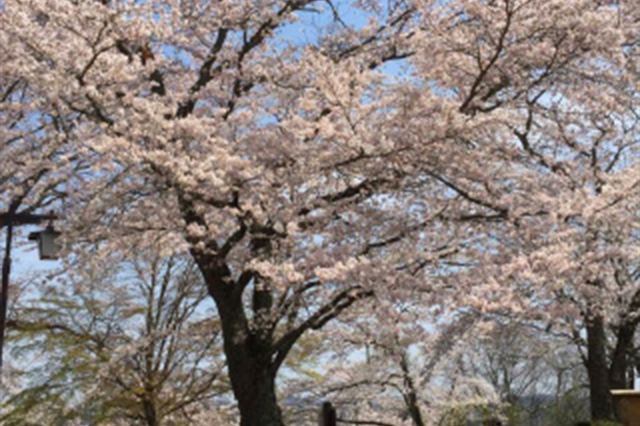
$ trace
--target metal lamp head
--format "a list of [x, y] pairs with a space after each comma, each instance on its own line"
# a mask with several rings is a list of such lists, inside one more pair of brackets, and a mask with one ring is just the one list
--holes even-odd
[[59, 243], [56, 240], [60, 233], [54, 229], [50, 224], [44, 230], [30, 234], [28, 239], [37, 241], [38, 243], [39, 256], [41, 260], [57, 260], [61, 248]]

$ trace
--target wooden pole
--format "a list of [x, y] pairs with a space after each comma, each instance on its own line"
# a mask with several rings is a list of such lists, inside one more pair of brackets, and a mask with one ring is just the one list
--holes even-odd
[[336, 411], [331, 402], [326, 401], [322, 405], [319, 414], [319, 426], [337, 426], [337, 420]]

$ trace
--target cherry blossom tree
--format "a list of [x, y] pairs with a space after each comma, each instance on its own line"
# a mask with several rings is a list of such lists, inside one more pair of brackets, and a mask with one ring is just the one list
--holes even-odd
[[[470, 336], [480, 330], [476, 325], [478, 318], [476, 314], [463, 313], [444, 320], [442, 313], [437, 314], [429, 321], [424, 313], [431, 306], [415, 303], [419, 298], [415, 296], [411, 305], [404, 303], [374, 303], [375, 316], [367, 315], [367, 309], [351, 314], [359, 318], [346, 318], [343, 328], [331, 345], [336, 351], [335, 358], [324, 382], [318, 388], [324, 398], [334, 401], [339, 411], [341, 421], [347, 424], [378, 424], [422, 426], [436, 424], [453, 403], [462, 404], [473, 400], [478, 403], [480, 396], [475, 393], [467, 393], [471, 388], [483, 385], [472, 376], [463, 377], [453, 372], [449, 365], [450, 359], [456, 359], [460, 351], [468, 347], [466, 343]], [[496, 395], [486, 386], [489, 394]], [[436, 322], [440, 315], [441, 323]]]
[[[54, 161], [51, 170], [73, 170], [63, 183], [66, 210], [65, 237], [69, 251], [83, 256], [82, 248], [98, 246], [81, 260], [93, 263], [112, 253], [162, 246], [165, 254], [190, 254], [198, 268], [219, 315], [230, 380], [244, 426], [281, 426], [283, 422], [274, 387], [278, 370], [302, 336], [333, 321], [365, 299], [420, 292], [434, 294], [433, 304], [447, 301], [482, 312], [534, 309], [539, 301], [522, 288], [553, 295], [562, 287], [588, 297], [590, 289], [608, 290], [614, 263], [632, 277], [637, 256], [637, 127], [638, 5], [634, 1], [550, 0], [420, 0], [347, 4], [306, 0], [221, 1], [177, 0], [136, 1], [4, 0], [0, 20], [0, 38], [11, 53], [11, 70], [36, 94], [19, 104], [44, 116], [55, 115], [64, 126], [48, 127], [74, 156]], [[618, 307], [589, 296], [587, 319], [598, 319]], [[610, 417], [593, 402], [595, 419]]]
[[[64, 111], [75, 126], [67, 138], [81, 148], [95, 169], [70, 190], [70, 226], [84, 239], [111, 239], [110, 250], [161, 241], [169, 251], [189, 251], [198, 265], [220, 315], [231, 382], [245, 425], [282, 425], [274, 387], [275, 375], [293, 346], [308, 329], [319, 328], [360, 299], [372, 295], [371, 280], [385, 269], [384, 257], [375, 272], [368, 267], [378, 251], [402, 233], [403, 224], [421, 228], [432, 212], [412, 207], [417, 201], [398, 186], [406, 173], [392, 159], [401, 151], [379, 135], [394, 131], [381, 126], [385, 103], [375, 99], [384, 93], [383, 78], [374, 67], [404, 54], [395, 44], [410, 16], [404, 3], [379, 13], [389, 19], [358, 29], [345, 29], [313, 46], [287, 45], [284, 39], [274, 41], [280, 28], [289, 25], [311, 2], [232, 3], [217, 5], [207, 2], [150, 2], [144, 3], [46, 2], [8, 3], [1, 19], [15, 47], [31, 53], [22, 68], [25, 78], [47, 83], [46, 99]], [[416, 212], [411, 217], [391, 220], [397, 209]], [[398, 207], [380, 209], [384, 197]]]
[[8, 32], [1, 31], [0, 38], [0, 154], [3, 159], [0, 175], [0, 214], [9, 215], [34, 213], [38, 209], [45, 210], [55, 206], [63, 191], [62, 185], [69, 181], [74, 174], [83, 170], [85, 164], [77, 153], [66, 144], [65, 133], [70, 130], [71, 123], [65, 121], [64, 113], [56, 109], [54, 105], [48, 104], [37, 86], [31, 85], [29, 80], [23, 75], [25, 60], [29, 55], [18, 47]]
[[[534, 2], [504, 1], [483, 4], [472, 2], [449, 3], [439, 6], [441, 13], [425, 17], [424, 54], [416, 54], [414, 62], [421, 76], [442, 94], [450, 120], [444, 123], [452, 136], [431, 147], [423, 169], [450, 189], [450, 195], [467, 206], [456, 219], [475, 221], [478, 232], [477, 253], [466, 262], [476, 265], [455, 278], [485, 282], [464, 297], [466, 302], [486, 312], [515, 311], [536, 313], [550, 322], [565, 319], [574, 326], [574, 338], [586, 331], [586, 363], [589, 373], [593, 419], [613, 419], [610, 388], [625, 385], [626, 358], [638, 321], [638, 215], [640, 175], [638, 128], [638, 8], [633, 2]], [[424, 94], [424, 106], [418, 108], [418, 117], [430, 114], [440, 117], [443, 105], [434, 106]], [[612, 352], [608, 352], [607, 328], [612, 327], [615, 337]], [[440, 26], [443, 15], [449, 26]]]

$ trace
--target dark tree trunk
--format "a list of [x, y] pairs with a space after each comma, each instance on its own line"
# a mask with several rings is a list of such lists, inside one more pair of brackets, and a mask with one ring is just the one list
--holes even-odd
[[[249, 342], [225, 345], [225, 350], [231, 383], [238, 405], [241, 416], [241, 426], [284, 426], [281, 411], [278, 404], [275, 388], [275, 372], [265, 351], [250, 347], [251, 343], [249, 338]], [[240, 335], [235, 338], [241, 340]]]
[[250, 330], [239, 298], [234, 301], [228, 299], [225, 303], [219, 305], [221, 316], [224, 340], [224, 347], [232, 389], [237, 400], [241, 418], [240, 426], [284, 426], [282, 415], [277, 399], [275, 384], [277, 369], [272, 362], [272, 335], [266, 330], [262, 333]]
[[[284, 426], [283, 417], [277, 399], [275, 381], [278, 370], [293, 346], [307, 330], [321, 328], [358, 300], [373, 296], [373, 291], [359, 286], [353, 286], [338, 292], [307, 319], [289, 329], [282, 335], [275, 337], [276, 321], [273, 316], [273, 295], [267, 280], [260, 282], [261, 277], [249, 268], [234, 278], [230, 267], [226, 262], [225, 257], [234, 243], [242, 240], [249, 229], [243, 225], [222, 247], [215, 241], [211, 241], [203, 248], [195, 248], [201, 242], [195, 238], [189, 241], [193, 246], [191, 253], [203, 277], [210, 295], [215, 301], [222, 327], [223, 343], [231, 385], [238, 404], [241, 417], [241, 426]], [[206, 222], [188, 198], [179, 197], [180, 206], [186, 223], [195, 223], [206, 228]], [[270, 229], [256, 229], [256, 236], [251, 241], [251, 250], [269, 252], [270, 242], [264, 238], [273, 234]], [[243, 295], [250, 286], [253, 291], [251, 306], [243, 300]], [[251, 312], [251, 320], [244, 309]]]
[[405, 397], [406, 403], [408, 407], [409, 415], [413, 422], [414, 426], [425, 426], [425, 423], [422, 417], [421, 411], [418, 405], [417, 395], [414, 391], [410, 391]]
[[156, 404], [151, 400], [145, 397], [145, 398], [142, 402], [144, 412], [144, 416], [145, 420], [147, 426], [160, 426], [160, 420], [157, 413]]
[[408, 413], [414, 425], [415, 426], [425, 426], [421, 411], [418, 402], [417, 391], [414, 383], [410, 375], [409, 366], [406, 356], [402, 356], [400, 364], [403, 373], [406, 390], [404, 394], [404, 398]]
[[606, 333], [604, 325], [604, 320], [600, 314], [586, 319], [587, 343], [588, 359], [586, 360], [588, 373], [589, 382], [591, 413], [592, 420], [614, 420], [614, 414], [612, 398], [610, 392], [610, 384], [608, 363], [607, 356], [607, 346]]
[[[616, 339], [616, 344], [611, 357], [611, 365], [609, 371], [610, 389], [633, 389], [633, 378], [629, 379], [629, 372], [632, 364], [630, 358], [630, 354], [633, 348], [633, 340], [637, 326], [636, 319], [629, 321], [622, 321], [621, 325], [614, 330], [614, 334]], [[619, 417], [618, 407], [614, 403], [615, 416]]]
[[241, 414], [241, 426], [284, 426], [282, 414], [277, 401], [275, 389], [275, 377], [267, 371], [258, 365], [254, 365], [246, 371], [236, 371], [230, 375]]
[[623, 322], [622, 325], [615, 330], [616, 344], [614, 351], [612, 355], [612, 360], [610, 370], [610, 383], [611, 389], [628, 389], [633, 388], [633, 383], [629, 382], [628, 374], [631, 366], [629, 356], [633, 347], [633, 339], [636, 329], [636, 321]]

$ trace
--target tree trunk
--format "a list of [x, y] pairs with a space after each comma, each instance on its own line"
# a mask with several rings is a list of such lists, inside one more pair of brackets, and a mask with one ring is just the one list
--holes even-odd
[[[261, 335], [249, 330], [241, 305], [236, 305], [235, 308], [221, 310], [221, 314], [224, 342], [224, 347], [232, 389], [237, 400], [241, 417], [240, 426], [284, 426], [281, 409], [278, 404], [275, 386], [276, 369], [271, 362], [271, 348], [272, 338], [268, 331]], [[226, 307], [234, 306], [228, 301]]]
[[[241, 426], [284, 426], [281, 411], [278, 404], [275, 388], [275, 373], [272, 368], [268, 357], [265, 357], [265, 352], [250, 348], [250, 338], [248, 342], [241, 343], [236, 340], [237, 344], [225, 345], [225, 349], [231, 383], [238, 404], [241, 417]], [[237, 336], [238, 341], [240, 336]]]
[[147, 397], [145, 397], [142, 402], [144, 412], [144, 416], [146, 424], [146, 426], [160, 426], [160, 419], [159, 419], [155, 403]]
[[[246, 371], [236, 372], [230, 375], [238, 403], [241, 416], [241, 426], [285, 426], [282, 418], [282, 414], [277, 401], [275, 390], [275, 378], [267, 371], [261, 371], [260, 367], [254, 367]], [[238, 382], [242, 383], [241, 386], [237, 386]]]
[[416, 388], [410, 374], [408, 361], [407, 360], [406, 355], [403, 355], [400, 361], [400, 365], [403, 372], [404, 380], [406, 389], [404, 395], [403, 395], [408, 412], [414, 426], [425, 426], [425, 425], [420, 408], [418, 404], [418, 397]]
[[590, 318], [586, 318], [587, 344], [588, 355], [587, 366], [589, 382], [591, 413], [592, 420], [614, 420], [614, 415], [612, 398], [610, 392], [609, 370], [608, 365], [606, 343], [607, 345], [604, 321], [600, 314]]
[[631, 366], [629, 356], [633, 346], [633, 340], [636, 329], [636, 325], [635, 320], [624, 322], [615, 330], [616, 344], [612, 357], [610, 372], [610, 385], [612, 389], [633, 389], [633, 382], [630, 383], [628, 373]]

